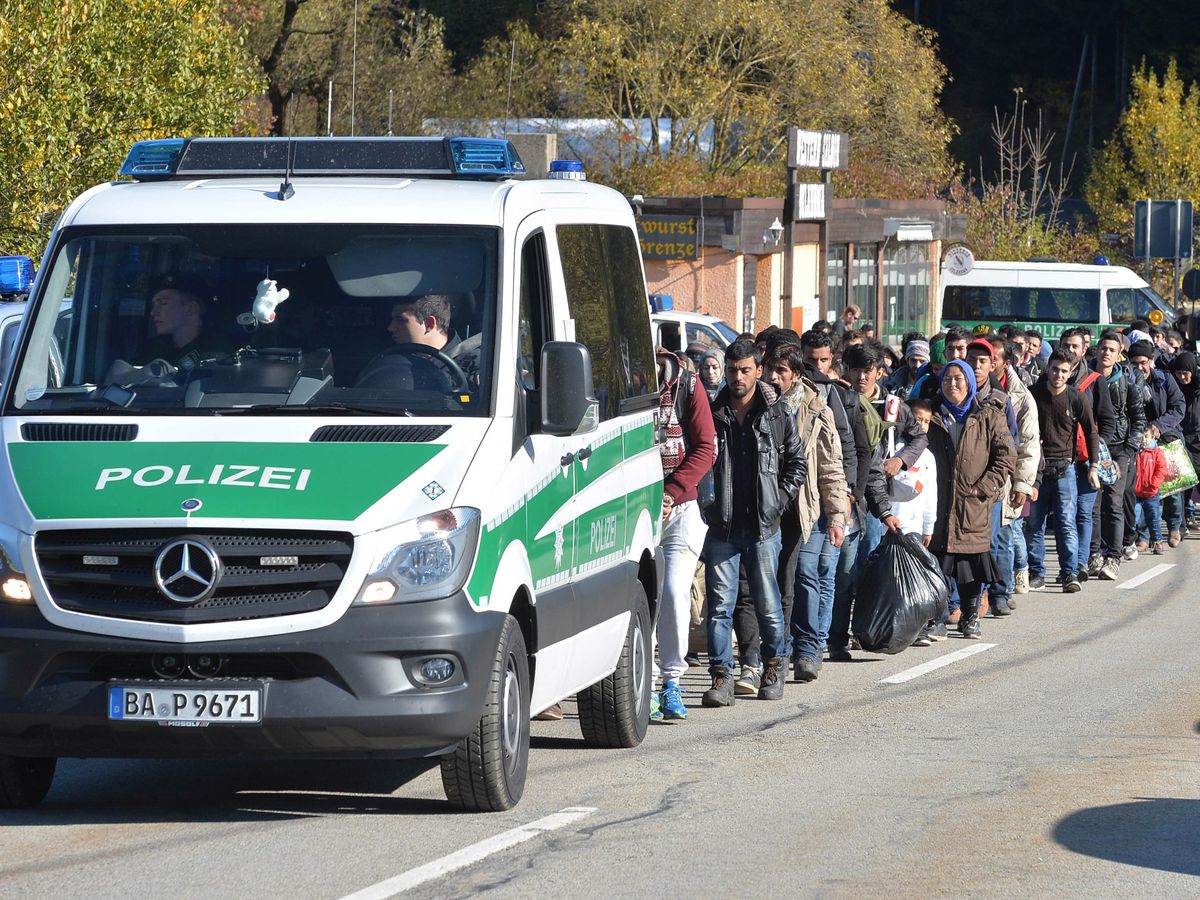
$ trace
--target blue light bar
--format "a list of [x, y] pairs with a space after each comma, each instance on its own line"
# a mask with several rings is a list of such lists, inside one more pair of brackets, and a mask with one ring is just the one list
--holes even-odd
[[476, 138], [451, 138], [449, 142], [455, 171], [459, 174], [468, 175], [486, 174], [491, 175], [523, 175], [526, 171], [512, 144], [508, 140]]
[[527, 173], [514, 147], [506, 140], [474, 138], [410, 137], [339, 137], [263, 138], [195, 138], [148, 141], [135, 144], [119, 173], [140, 180], [179, 178], [243, 177], [269, 175], [282, 177], [287, 170], [294, 176], [451, 177], [482, 179], [502, 179]]
[[119, 172], [120, 176], [131, 177], [140, 180], [169, 177], [174, 174], [187, 141], [183, 139], [174, 138], [136, 142], [133, 146]]
[[34, 278], [34, 269], [32, 260], [26, 256], [5, 256], [0, 258], [0, 294], [21, 294], [28, 293]]
[[662, 293], [653, 293], [648, 296], [652, 313], [653, 312], [659, 313], [673, 310], [673, 295]]

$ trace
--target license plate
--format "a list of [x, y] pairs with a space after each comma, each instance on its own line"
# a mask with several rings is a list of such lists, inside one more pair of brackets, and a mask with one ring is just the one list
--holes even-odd
[[109, 720], [149, 722], [170, 726], [193, 727], [204, 727], [210, 724], [261, 723], [262, 687], [196, 688], [179, 686], [109, 685], [108, 716]]

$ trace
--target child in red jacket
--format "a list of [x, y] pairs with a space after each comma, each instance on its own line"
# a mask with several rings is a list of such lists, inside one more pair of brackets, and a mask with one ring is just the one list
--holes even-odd
[[1160, 555], [1164, 554], [1164, 543], [1161, 537], [1160, 525], [1161, 513], [1161, 498], [1158, 491], [1168, 475], [1166, 459], [1163, 450], [1157, 446], [1157, 441], [1148, 438], [1143, 449], [1137, 455], [1136, 474], [1134, 489], [1138, 510], [1144, 519], [1149, 534], [1153, 555]]

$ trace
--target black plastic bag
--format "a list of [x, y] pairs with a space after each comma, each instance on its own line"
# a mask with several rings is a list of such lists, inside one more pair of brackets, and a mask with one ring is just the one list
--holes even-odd
[[852, 631], [862, 650], [896, 655], [910, 646], [930, 619], [940, 619], [947, 609], [949, 594], [948, 586], [937, 561], [916, 536], [888, 531], [882, 538], [880, 544], [867, 560], [855, 599], [852, 624]]

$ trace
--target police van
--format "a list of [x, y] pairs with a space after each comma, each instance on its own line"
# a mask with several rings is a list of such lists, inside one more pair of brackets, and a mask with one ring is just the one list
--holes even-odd
[[1057, 340], [1067, 328], [1085, 324], [1097, 335], [1111, 327], [1122, 328], [1140, 319], [1165, 328], [1174, 327], [1178, 313], [1145, 281], [1126, 267], [1106, 265], [1088, 265], [1042, 261], [976, 261], [966, 248], [953, 247], [942, 270], [939, 304], [941, 328], [956, 324], [971, 329], [986, 325], [994, 330], [1008, 323], [1039, 331], [1047, 340]]
[[0, 534], [0, 806], [26, 806], [44, 798], [59, 757], [439, 757], [447, 799], [464, 810], [502, 810], [517, 804], [525, 783], [531, 715], [575, 694], [583, 735], [592, 746], [632, 747], [643, 739], [649, 719], [651, 636], [661, 578], [662, 469], [656, 441], [657, 378], [638, 241], [630, 207], [620, 193], [586, 182], [577, 162], [555, 162], [549, 179], [516, 180], [525, 170], [508, 141], [465, 138], [196, 139], [139, 142], [120, 169], [128, 179], [95, 187], [73, 201], [53, 230], [3, 391]]

